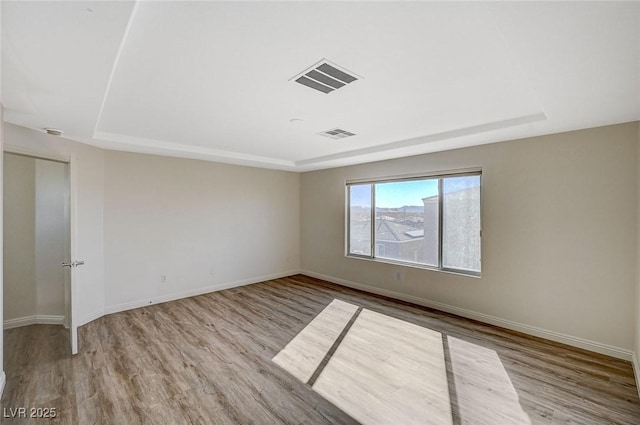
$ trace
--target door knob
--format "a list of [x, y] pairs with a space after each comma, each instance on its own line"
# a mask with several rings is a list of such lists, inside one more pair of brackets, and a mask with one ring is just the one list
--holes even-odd
[[86, 263], [82, 260], [78, 261], [74, 261], [67, 263], [62, 262], [62, 267], [71, 267], [69, 268], [76, 267], [82, 265], [83, 265]]

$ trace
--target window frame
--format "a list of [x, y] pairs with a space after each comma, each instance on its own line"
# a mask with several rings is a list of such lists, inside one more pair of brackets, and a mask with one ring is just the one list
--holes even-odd
[[[345, 184], [346, 211], [345, 218], [345, 257], [354, 258], [398, 265], [445, 272], [474, 277], [481, 277], [482, 269], [482, 168], [477, 168], [466, 169], [441, 172], [424, 173], [385, 177], [347, 180]], [[375, 234], [376, 184], [413, 181], [420, 180], [435, 180], [439, 180], [438, 185], [438, 267], [422, 263], [377, 257], [375, 253], [376, 241]], [[447, 178], [464, 177], [467, 176], [479, 176], [479, 182], [480, 262], [480, 271], [460, 269], [443, 266], [443, 251], [444, 203], [443, 185], [442, 180]], [[351, 204], [350, 187], [360, 185], [369, 185], [371, 192], [370, 221], [370, 255], [351, 253]]]

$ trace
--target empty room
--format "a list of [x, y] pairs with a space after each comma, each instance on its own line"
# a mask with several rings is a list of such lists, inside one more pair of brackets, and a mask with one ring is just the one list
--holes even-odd
[[0, 221], [0, 298], [0, 423], [5, 424], [412, 424], [461, 425], [640, 424], [640, 1], [567, 2], [131, 1], [4, 1], [0, 1]]

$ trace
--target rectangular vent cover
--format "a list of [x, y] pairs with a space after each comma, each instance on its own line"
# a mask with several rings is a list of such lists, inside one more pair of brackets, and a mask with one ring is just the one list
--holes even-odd
[[334, 128], [336, 129], [328, 130], [317, 134], [327, 137], [334, 139], [342, 139], [347, 137], [354, 136], [355, 134], [338, 128]]
[[327, 94], [336, 90], [361, 78], [353, 75], [348, 71], [341, 69], [336, 65], [331, 63], [324, 59], [306, 70], [295, 76], [291, 79], [298, 83]]

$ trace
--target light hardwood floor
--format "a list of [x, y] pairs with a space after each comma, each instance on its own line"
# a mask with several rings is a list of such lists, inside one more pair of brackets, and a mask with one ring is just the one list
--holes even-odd
[[[110, 315], [89, 323], [80, 330], [80, 353], [71, 359], [65, 330], [57, 326], [31, 326], [5, 331], [5, 369], [8, 381], [1, 402], [2, 416], [10, 416], [11, 408], [56, 408], [56, 419], [0, 418], [2, 424], [44, 423], [83, 424], [327, 424], [384, 423], [387, 411], [409, 423], [460, 424], [640, 424], [640, 403], [630, 363], [386, 298], [370, 295], [304, 276], [295, 276]], [[356, 305], [358, 312], [347, 325], [343, 313], [338, 313], [339, 328], [331, 327], [332, 316], [322, 312], [336, 300]], [[398, 382], [388, 382], [394, 375], [384, 375], [386, 369], [409, 373]], [[315, 367], [305, 366], [306, 351]], [[428, 360], [421, 364], [419, 355]]]

